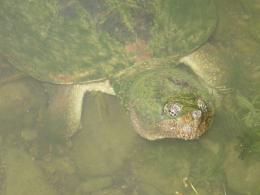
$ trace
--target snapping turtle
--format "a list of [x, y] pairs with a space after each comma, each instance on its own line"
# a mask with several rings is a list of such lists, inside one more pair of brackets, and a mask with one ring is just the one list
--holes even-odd
[[129, 0], [125, 1], [115, 0], [54, 0], [50, 1], [28, 0], [21, 1], [15, 0], [2, 0], [0, 4], [1, 27], [0, 32], [0, 54], [19, 70], [39, 80], [44, 81], [49, 98], [48, 112], [46, 116], [50, 122], [58, 125], [53, 130], [62, 132], [63, 136], [68, 137], [72, 136], [80, 126], [81, 112], [83, 97], [87, 91], [98, 91], [117, 96], [122, 100], [122, 104], [128, 109], [135, 129], [142, 137], [152, 140], [166, 138], [178, 138], [187, 140], [196, 139], [204, 133], [210, 124], [214, 111], [214, 97], [211, 92], [211, 87], [195, 74], [203, 72], [200, 76], [209, 78], [212, 72], [202, 71], [208, 68], [198, 63], [192, 63], [188, 55], [205, 43], [214, 30], [217, 21], [215, 6], [213, 0]]

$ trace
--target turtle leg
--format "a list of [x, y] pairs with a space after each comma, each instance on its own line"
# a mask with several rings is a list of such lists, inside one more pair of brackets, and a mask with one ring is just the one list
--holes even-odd
[[207, 43], [192, 53], [182, 58], [180, 62], [188, 66], [210, 87], [212, 93], [215, 97], [215, 103], [217, 107], [223, 104], [224, 99], [228, 100], [230, 95], [232, 95], [232, 90], [229, 86], [230, 81], [231, 77], [230, 70], [231, 70], [230, 66], [232, 63], [228, 63], [231, 57], [225, 53], [222, 49], [215, 45], [210, 43]]
[[72, 136], [79, 129], [81, 125], [81, 117], [83, 101], [84, 96], [86, 92], [98, 91], [112, 95], [115, 95], [113, 89], [110, 85], [108, 80], [104, 80], [106, 81], [93, 83], [72, 85], [61, 85], [45, 84], [45, 90], [49, 97], [48, 102], [47, 109], [43, 116], [43, 125], [44, 131], [48, 137], [68, 138]]
[[230, 68], [228, 63], [227, 63], [230, 57], [225, 54], [221, 49], [214, 45], [209, 43], [207, 43], [192, 53], [180, 59], [180, 62], [185, 64], [191, 68], [194, 72], [212, 88], [227, 90], [228, 90], [227, 83], [229, 83], [230, 75], [229, 77], [230, 72], [229, 70]]

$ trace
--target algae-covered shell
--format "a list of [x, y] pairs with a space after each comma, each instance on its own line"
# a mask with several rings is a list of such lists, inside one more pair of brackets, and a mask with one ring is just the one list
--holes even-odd
[[152, 58], [164, 58], [168, 56], [178, 57], [190, 52], [198, 47], [208, 39], [216, 24], [215, 6], [212, 0], [135, 0], [131, 1], [107, 0], [99, 0], [95, 1], [89, 0], [58, 0], [46, 1], [26, 0], [22, 1], [16, 0], [2, 0], [0, 4], [0, 26], [0, 53], [13, 65], [24, 72], [40, 80], [63, 84], [68, 84], [104, 78], [130, 66], [136, 61]]

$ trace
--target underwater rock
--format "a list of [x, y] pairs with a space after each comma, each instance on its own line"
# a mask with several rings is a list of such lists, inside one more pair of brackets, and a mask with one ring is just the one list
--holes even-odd
[[131, 163], [132, 178], [135, 178], [138, 183], [137, 188], [138, 195], [145, 194], [175, 194], [176, 191], [182, 191], [183, 185], [183, 178], [189, 175], [190, 171], [191, 163], [192, 156], [190, 150], [198, 148], [192, 143], [188, 144], [183, 142], [159, 142], [156, 144], [148, 142], [140, 146], [140, 151], [131, 159], [135, 159]]
[[160, 190], [156, 189], [154, 186], [145, 184], [140, 184], [136, 186], [131, 186], [131, 189], [126, 188], [122, 187], [118, 187], [114, 186], [114, 187], [101, 190], [98, 191], [91, 194], [92, 195], [160, 195], [162, 194]]
[[125, 195], [127, 194], [122, 191], [123, 190], [117, 189], [103, 189], [105, 190], [101, 190], [97, 192], [92, 193], [92, 195]]
[[23, 129], [21, 132], [21, 137], [26, 141], [32, 141], [37, 138], [38, 134], [38, 132], [36, 130], [32, 129]]
[[75, 194], [75, 189], [79, 184], [79, 179], [77, 175], [75, 173], [75, 167], [73, 163], [70, 159], [65, 156], [61, 156], [57, 154], [50, 154], [50, 156], [41, 160], [38, 160], [38, 164], [39, 164], [44, 174], [45, 178], [47, 178], [49, 184], [53, 186], [58, 192], [58, 194], [64, 195], [68, 195]]
[[73, 162], [70, 161], [70, 159], [58, 157], [52, 157], [52, 159], [50, 160], [40, 162], [41, 167], [47, 172], [45, 173], [53, 174], [57, 174], [57, 173], [63, 176], [68, 176], [74, 174], [75, 170], [75, 168]]
[[86, 176], [105, 175], [110, 174], [119, 169], [121, 165], [123, 165], [125, 160], [129, 155], [131, 151], [131, 146], [133, 146], [135, 138], [138, 138], [131, 126], [129, 119], [120, 105], [117, 99], [113, 96], [97, 94], [95, 96], [94, 94], [85, 96], [82, 118], [82, 129], [72, 139], [72, 151], [71, 156], [78, 168], [79, 174]]
[[105, 188], [107, 188], [112, 185], [112, 178], [110, 177], [105, 177], [101, 178], [96, 178], [90, 179], [90, 180], [83, 183], [78, 187], [76, 191], [76, 195], [82, 195], [92, 193], [101, 190]]
[[0, 194], [3, 194], [4, 189], [5, 185], [6, 174], [5, 169], [5, 165], [2, 160], [3, 155], [2, 154], [2, 149], [0, 152]]
[[40, 170], [32, 159], [27, 153], [22, 150], [14, 148], [7, 148], [6, 152], [4, 156], [4, 160], [6, 165], [6, 184], [5, 188], [6, 192], [5, 195], [48, 195], [55, 195], [57, 194], [53, 188], [44, 179], [43, 175]]
[[200, 141], [203, 147], [211, 152], [216, 155], [219, 154], [220, 148], [219, 142], [218, 144], [216, 141], [209, 139], [204, 138], [206, 139], [201, 139]]
[[239, 151], [236, 151], [236, 150], [235, 146], [238, 144], [230, 144], [227, 149], [227, 157], [224, 163], [224, 168], [229, 189], [230, 188], [233, 190], [242, 194], [260, 194], [259, 178], [260, 174], [260, 162], [255, 160], [243, 160], [239, 158]]
[[0, 131], [2, 132], [9, 131], [9, 129], [20, 129], [24, 127], [32, 126], [35, 123], [38, 116], [38, 112], [45, 103], [45, 95], [39, 83], [31, 79], [25, 79], [5, 84], [0, 86], [0, 95], [1, 93], [0, 100]]

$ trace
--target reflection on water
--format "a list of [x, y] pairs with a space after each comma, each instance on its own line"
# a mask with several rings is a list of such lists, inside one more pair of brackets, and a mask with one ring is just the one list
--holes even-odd
[[206, 195], [210, 194], [221, 195], [260, 194], [259, 129], [260, 122], [259, 115], [260, 102], [259, 97], [260, 75], [259, 71], [260, 57], [259, 24], [259, 3], [255, 0], [255, 4], [248, 4], [246, 0], [237, 1], [232, 0], [228, 1], [216, 1], [220, 20], [215, 35], [208, 41], [225, 53], [226, 66], [230, 67], [230, 81], [229, 85], [232, 90], [228, 92], [223, 91], [223, 106], [218, 109], [213, 123], [207, 133], [198, 140], [188, 142], [177, 140], [148, 141], [141, 138], [134, 132], [129, 117], [116, 97], [99, 93], [89, 93], [85, 95], [84, 99], [80, 130], [69, 140], [63, 141], [47, 135], [52, 124], [41, 124], [40, 120], [48, 105], [48, 96], [44, 90], [42, 83], [19, 73], [10, 67], [0, 69], [0, 194], [7, 195], [26, 195], [30, 194], [39, 195], [162, 195], [186, 195], [193, 194]]

